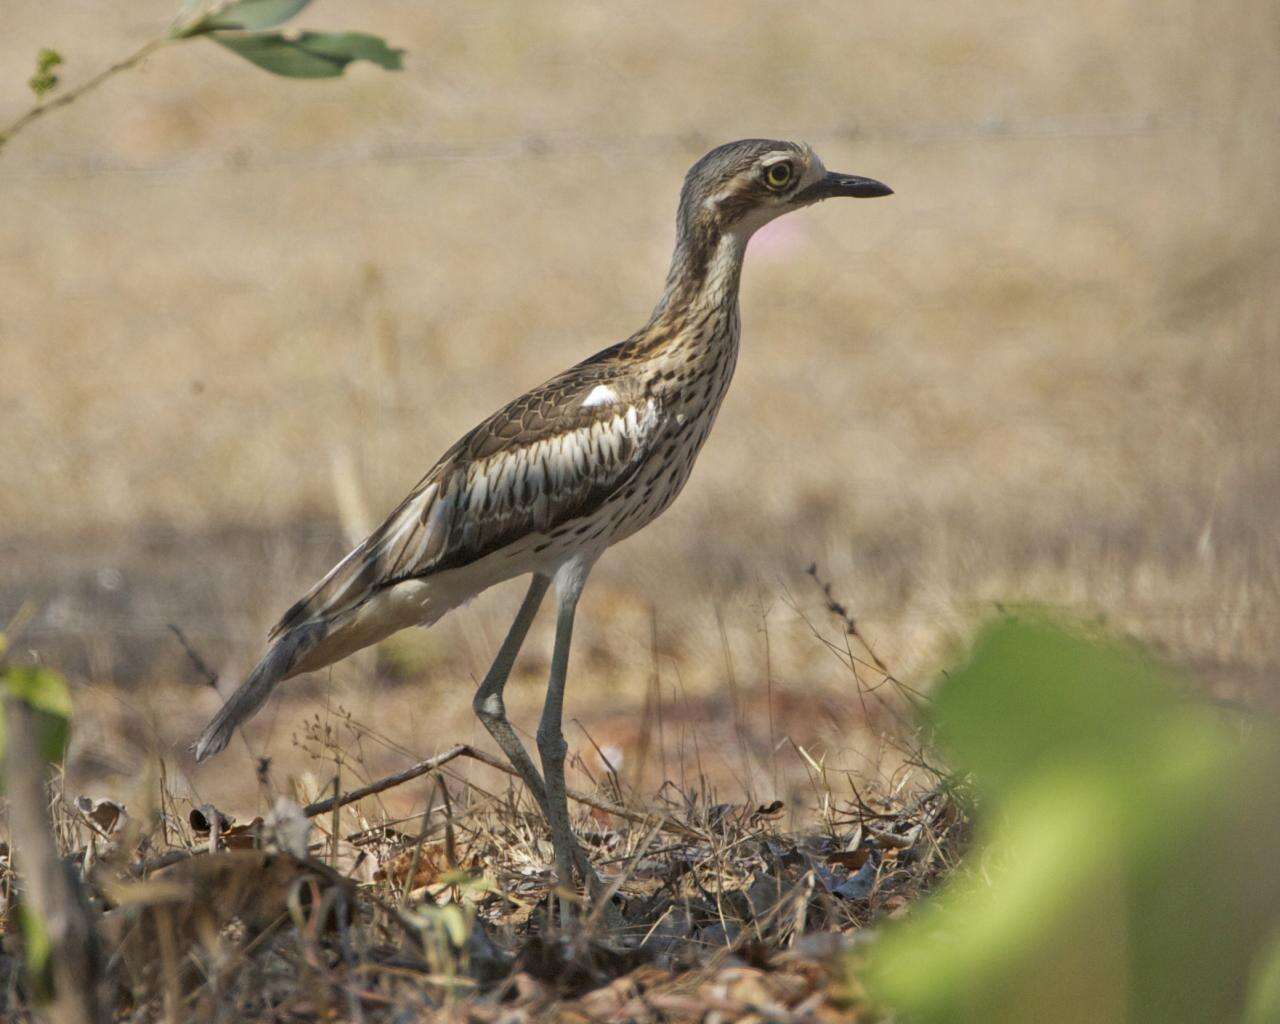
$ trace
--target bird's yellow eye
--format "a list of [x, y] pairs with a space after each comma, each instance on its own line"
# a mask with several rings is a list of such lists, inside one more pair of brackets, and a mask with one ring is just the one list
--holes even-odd
[[788, 161], [779, 161], [766, 167], [764, 171], [765, 184], [771, 189], [778, 190], [785, 188], [791, 182], [794, 171], [792, 164]]

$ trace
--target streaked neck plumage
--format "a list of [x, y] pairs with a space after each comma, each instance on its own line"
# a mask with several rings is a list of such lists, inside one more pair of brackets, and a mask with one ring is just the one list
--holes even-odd
[[746, 247], [753, 229], [720, 230], [713, 224], [700, 218], [686, 217], [682, 208], [677, 240], [664, 290], [647, 324], [633, 338], [636, 355], [653, 357], [662, 362], [676, 360], [683, 364], [712, 362], [726, 364], [730, 373], [736, 358], [739, 330], [738, 298], [740, 277]]
[[678, 235], [663, 293], [651, 317], [650, 326], [681, 317], [689, 311], [697, 310], [703, 312], [718, 308], [727, 312], [736, 307], [741, 269], [747, 243], [756, 225], [741, 224], [724, 231], [702, 211], [691, 211], [683, 203], [678, 220]]

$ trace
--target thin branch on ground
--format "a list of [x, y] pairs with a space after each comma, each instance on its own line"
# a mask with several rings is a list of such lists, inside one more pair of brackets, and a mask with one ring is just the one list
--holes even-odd
[[[306, 817], [315, 817], [364, 798], [382, 792], [431, 772], [459, 757], [468, 757], [514, 777], [518, 775], [515, 769], [486, 753], [466, 744], [458, 744], [442, 753], [354, 790], [310, 804], [302, 810]], [[699, 838], [699, 832], [665, 816], [656, 820], [654, 816], [636, 812], [591, 795], [569, 790], [566, 795], [573, 801], [638, 824], [653, 824], [661, 830], [693, 838]]]

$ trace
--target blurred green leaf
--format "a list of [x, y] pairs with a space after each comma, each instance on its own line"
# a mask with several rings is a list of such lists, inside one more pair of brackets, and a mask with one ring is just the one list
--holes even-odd
[[27, 981], [31, 986], [37, 1001], [44, 1002], [49, 1000], [53, 993], [52, 974], [50, 960], [52, 945], [48, 931], [40, 915], [24, 903], [18, 906], [18, 919], [24, 946], [24, 968]]
[[277, 26], [293, 17], [309, 4], [312, 0], [243, 0], [225, 5], [207, 0], [188, 0], [173, 32], [174, 37], [188, 37], [217, 30], [241, 30], [256, 31]]
[[1280, 737], [1271, 721], [1242, 724], [1184, 695], [1185, 689], [1131, 645], [1093, 641], [1048, 624], [1008, 621], [984, 631], [967, 664], [948, 678], [935, 697], [937, 735], [958, 768], [972, 772], [981, 814], [974, 850], [943, 891], [901, 926], [888, 928], [869, 956], [863, 978], [872, 996], [917, 1024], [1025, 1022], [1238, 1021], [1247, 1006], [1274, 1006], [1274, 944], [1280, 922]]
[[1242, 1020], [1242, 1024], [1273, 1024], [1280, 1019], [1280, 935], [1272, 941], [1269, 953], [1263, 959], [1259, 966], [1249, 992], [1248, 1002]]
[[441, 906], [427, 906], [414, 911], [404, 910], [404, 917], [425, 934], [434, 934], [444, 939], [455, 949], [463, 949], [467, 944], [472, 925], [472, 914], [457, 903], [448, 903]]
[[456, 904], [448, 904], [438, 910], [440, 921], [453, 946], [458, 949], [465, 948], [469, 932], [469, 923], [461, 908]]
[[389, 70], [401, 70], [403, 50], [390, 48], [381, 38], [363, 33], [322, 33], [305, 32], [288, 36], [278, 33], [265, 33], [241, 36], [218, 33], [211, 36], [214, 41], [263, 69], [282, 76], [296, 78], [327, 78], [341, 75], [349, 63], [358, 60], [366, 60]]
[[[5, 697], [24, 701], [36, 712], [37, 744], [42, 757], [50, 764], [62, 758], [67, 743], [71, 704], [66, 684], [60, 675], [48, 669], [37, 667], [9, 667], [0, 672], [0, 693]], [[6, 744], [4, 715], [0, 714], [0, 763], [2, 763]]]
[[1160, 669], [1137, 649], [1114, 644], [1090, 644], [1045, 622], [1012, 621], [980, 635], [967, 663], [952, 674], [935, 698], [934, 717], [941, 741], [952, 758], [974, 776], [978, 790], [986, 800], [999, 799], [1044, 765], [1106, 765], [1121, 772], [1139, 769], [1148, 755], [1148, 717], [1175, 704], [1180, 697]]

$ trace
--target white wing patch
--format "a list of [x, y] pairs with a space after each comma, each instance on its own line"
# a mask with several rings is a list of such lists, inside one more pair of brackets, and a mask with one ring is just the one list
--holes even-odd
[[589, 408], [613, 404], [618, 401], [618, 395], [608, 386], [600, 383], [587, 396], [582, 403], [582, 408]]

